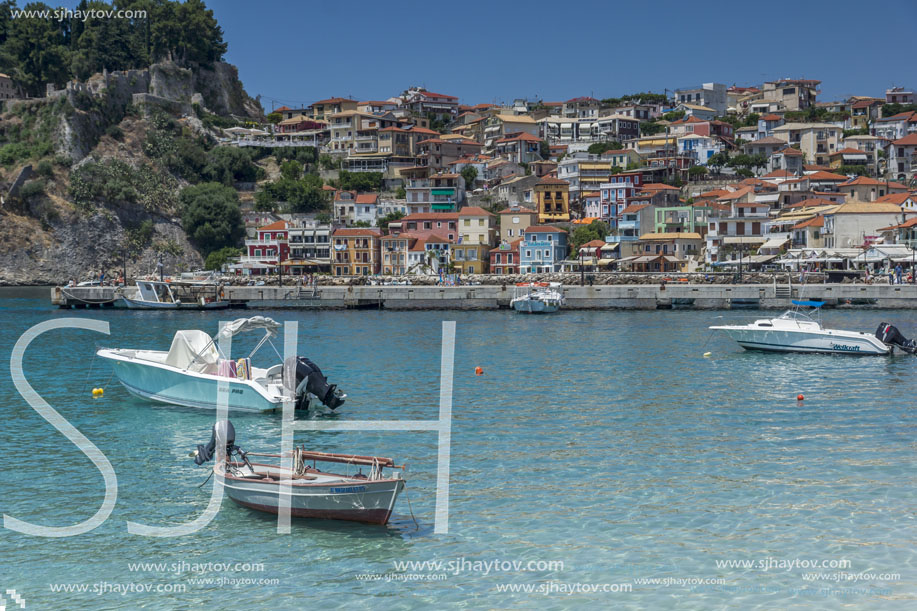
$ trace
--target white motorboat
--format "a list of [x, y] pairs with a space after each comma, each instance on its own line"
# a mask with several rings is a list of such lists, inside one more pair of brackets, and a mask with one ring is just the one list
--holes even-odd
[[531, 282], [527, 283], [517, 283], [514, 290], [514, 296], [510, 303], [511, 307], [518, 312], [531, 313], [552, 313], [557, 311], [565, 302], [561, 283]]
[[[285, 469], [275, 464], [251, 463], [247, 457], [255, 456], [279, 459], [282, 455], [247, 452], [235, 445], [235, 431], [230, 422], [225, 420], [215, 424], [209, 443], [192, 452], [196, 464], [201, 465], [215, 457], [218, 444], [225, 443], [225, 459], [216, 461], [213, 471], [228, 497], [240, 506], [273, 514], [279, 514], [285, 482], [289, 482], [290, 515], [296, 517], [344, 520], [383, 525], [389, 521], [397, 498], [406, 485], [401, 472], [395, 471], [389, 476], [385, 476], [384, 469], [401, 469], [389, 458], [305, 451], [295, 447], [290, 457], [292, 469]], [[359, 467], [359, 472], [347, 475], [323, 471], [317, 468], [318, 463], [334, 463]], [[369, 467], [369, 473], [363, 474], [363, 467]]]
[[[823, 301], [794, 301], [794, 308], [775, 318], [761, 319], [745, 325], [731, 325], [711, 326], [710, 329], [723, 331], [745, 349], [784, 352], [802, 352], [865, 355], [889, 355], [895, 346], [907, 352], [913, 352], [913, 342], [904, 339], [892, 325], [882, 324], [895, 333], [888, 332], [882, 334], [883, 325], [876, 334], [824, 328], [821, 324], [819, 314]], [[801, 311], [803, 307], [812, 308], [807, 312]]]
[[122, 295], [120, 301], [120, 305], [129, 309], [160, 310], [208, 310], [229, 308], [230, 303], [220, 298], [218, 285], [193, 283], [189, 284], [168, 283], [157, 281], [137, 281], [136, 286], [139, 298], [129, 298]]
[[[169, 351], [134, 349], [99, 349], [97, 355], [110, 361], [115, 374], [126, 389], [137, 396], [158, 402], [196, 408], [215, 409], [221, 381], [226, 383], [227, 402], [230, 410], [260, 412], [282, 409], [286, 388], [294, 399], [296, 409], [307, 409], [323, 405], [335, 410], [346, 398], [334, 385], [329, 384], [319, 368], [307, 358], [295, 356], [267, 368], [253, 367], [250, 360], [266, 342], [270, 344], [280, 359], [280, 354], [270, 341], [281, 325], [268, 317], [257, 316], [250, 318], [241, 318], [226, 324], [215, 339], [200, 330], [182, 330], [175, 332]], [[264, 335], [248, 357], [234, 361], [220, 352], [218, 340], [253, 330], [264, 330]]]

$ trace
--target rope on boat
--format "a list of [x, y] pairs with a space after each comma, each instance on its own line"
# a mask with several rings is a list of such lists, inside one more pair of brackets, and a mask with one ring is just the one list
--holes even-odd
[[408, 501], [410, 513], [413, 521], [414, 521], [416, 528], [415, 530], [419, 530], [420, 527], [414, 515], [411, 502], [409, 496], [407, 492], [407, 486], [405, 482], [403, 488], [407, 501]]
[[211, 469], [207, 479], [206, 477], [206, 480], [196, 487], [200, 488], [203, 487], [210, 479], [212, 476], [215, 470]]

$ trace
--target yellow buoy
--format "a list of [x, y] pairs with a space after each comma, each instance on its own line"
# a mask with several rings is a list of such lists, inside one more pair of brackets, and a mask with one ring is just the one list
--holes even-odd
[[103, 388], [93, 388], [92, 391], [92, 395], [95, 396], [102, 396], [104, 392]]
[[703, 354], [704, 357], [708, 357], [711, 356], [712, 353], [708, 351]]

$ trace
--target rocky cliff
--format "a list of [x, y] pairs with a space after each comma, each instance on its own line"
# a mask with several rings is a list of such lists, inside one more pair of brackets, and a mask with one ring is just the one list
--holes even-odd
[[[195, 114], [202, 111], [217, 115], [258, 118], [262, 113], [259, 103], [246, 94], [234, 66], [220, 62], [209, 68], [190, 69], [163, 62], [147, 69], [97, 74], [85, 82], [70, 82], [63, 89], [50, 91], [44, 99], [8, 104], [0, 120], [0, 256], [0, 285], [54, 284], [120, 270], [125, 259], [130, 274], [148, 274], [156, 271], [157, 252], [166, 251], [165, 262], [170, 271], [200, 268], [203, 263], [200, 253], [189, 243], [180, 225], [175, 204], [178, 189], [186, 183], [165, 173], [158, 185], [171, 190], [160, 205], [146, 203], [142, 206], [111, 200], [89, 208], [75, 204], [71, 195], [71, 170], [87, 163], [111, 164], [142, 174], [154, 165], [146, 155], [144, 141], [150, 126], [150, 107], [166, 108], [185, 127], [202, 137], [209, 135]], [[11, 190], [24, 167], [30, 165], [37, 170], [28, 181]], [[111, 180], [117, 188], [119, 176]]]

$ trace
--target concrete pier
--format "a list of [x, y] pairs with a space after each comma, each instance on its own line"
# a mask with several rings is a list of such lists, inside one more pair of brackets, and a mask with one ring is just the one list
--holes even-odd
[[[565, 286], [566, 309], [675, 309], [786, 308], [792, 299], [822, 300], [830, 307], [917, 308], [917, 285], [817, 284], [807, 285], [721, 284], [668, 283], [664, 288], [661, 284], [574, 286]], [[264, 286], [225, 286], [223, 296], [235, 306], [256, 309], [292, 308], [297, 309], [369, 308], [397, 310], [424, 309], [454, 309], [467, 310], [508, 308], [513, 295], [513, 286], [482, 285], [449, 287], [431, 286], [319, 286], [315, 288]], [[51, 303], [63, 307], [101, 307], [115, 305], [120, 295], [133, 296], [135, 288], [119, 289], [112, 287], [56, 287], [51, 289]]]

